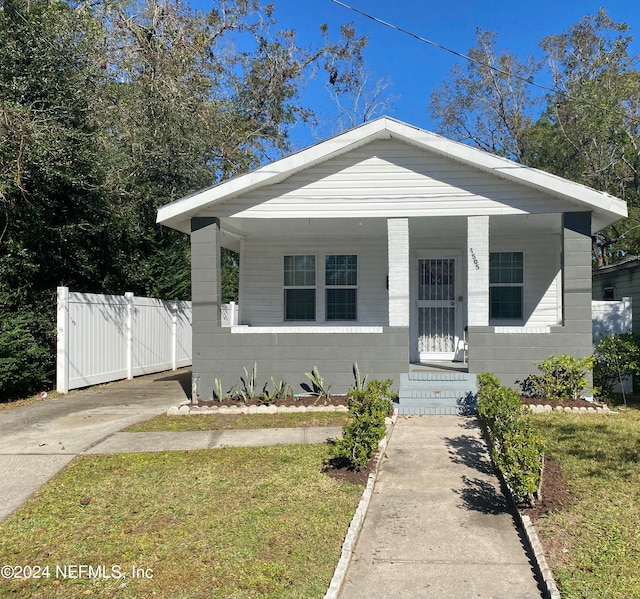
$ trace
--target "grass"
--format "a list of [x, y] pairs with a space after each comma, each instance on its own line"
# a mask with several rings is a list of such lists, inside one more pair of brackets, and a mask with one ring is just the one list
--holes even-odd
[[[325, 444], [252, 448], [226, 448], [215, 450], [81, 457], [71, 464], [10, 518], [0, 524], [0, 553], [3, 564], [49, 566], [49, 577], [33, 580], [0, 580], [0, 596], [40, 599], [82, 597], [129, 599], [154, 597], [171, 599], [320, 598], [325, 592], [340, 554], [341, 544], [360, 497], [362, 487], [332, 479], [321, 471], [330, 449]], [[104, 573], [113, 574], [112, 565], [118, 568], [126, 578], [89, 577], [63, 578], [56, 566], [104, 566]], [[151, 578], [132, 578], [131, 573], [134, 566], [153, 574]]]
[[627, 410], [618, 415], [542, 414], [530, 415], [531, 421], [544, 436], [547, 449], [559, 462], [575, 497], [574, 502], [569, 510], [545, 515], [535, 523], [546, 547], [556, 580], [561, 588], [563, 599], [627, 599], [640, 596], [640, 571], [637, 566], [640, 548], [640, 410]]
[[273, 414], [242, 414], [238, 415], [224, 414], [202, 414], [187, 416], [174, 416], [160, 415], [140, 424], [129, 427], [125, 432], [147, 432], [168, 431], [172, 432], [191, 431], [274, 428], [343, 426], [348, 420], [348, 414], [343, 412], [326, 412], [292, 413], [281, 412]]

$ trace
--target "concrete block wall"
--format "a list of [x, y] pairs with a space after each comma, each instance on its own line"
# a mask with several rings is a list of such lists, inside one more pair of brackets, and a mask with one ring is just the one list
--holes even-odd
[[260, 390], [267, 381], [271, 390], [270, 377], [277, 381], [284, 380], [293, 385], [295, 394], [303, 392], [301, 384], [309, 382], [304, 373], [317, 366], [326, 383], [332, 385], [332, 392], [338, 394], [346, 393], [354, 383], [353, 364], [357, 362], [362, 376], [368, 372], [369, 379], [393, 378], [393, 388], [398, 390], [400, 374], [407, 371], [409, 342], [408, 327], [384, 328], [382, 333], [232, 333], [228, 328], [208, 327], [198, 327], [193, 336], [193, 376], [199, 378], [198, 391], [201, 399], [211, 399], [214, 381], [216, 377], [221, 379], [225, 391], [238, 382], [243, 373], [243, 366], [250, 372], [256, 362]]

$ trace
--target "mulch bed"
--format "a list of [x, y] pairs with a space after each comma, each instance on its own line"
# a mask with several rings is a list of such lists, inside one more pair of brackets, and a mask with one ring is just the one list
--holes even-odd
[[222, 406], [233, 407], [271, 405], [280, 406], [332, 406], [347, 405], [347, 395], [333, 395], [328, 398], [319, 398], [316, 396], [303, 396], [276, 401], [271, 404], [267, 404], [259, 398], [254, 398], [246, 403], [240, 399], [230, 398], [220, 401], [212, 401], [198, 400], [197, 404], [190, 404], [202, 407], [220, 407]]
[[[533, 508], [520, 507], [520, 512], [524, 515], [528, 515], [534, 523], [541, 516], [550, 512], [562, 511], [570, 506], [574, 499], [568, 484], [559, 466], [551, 454], [545, 454], [545, 458], [541, 492], [542, 497], [538, 500]], [[549, 405], [553, 408], [558, 407], [598, 407], [604, 405], [597, 402], [590, 402], [583, 399], [572, 400], [574, 399], [557, 400], [522, 396], [520, 401], [525, 405]]]
[[521, 402], [525, 405], [549, 405], [553, 408], [558, 406], [563, 407], [597, 407], [603, 405], [597, 402], [592, 402], [582, 399], [575, 399], [577, 400], [569, 399], [557, 400], [551, 399], [521, 396]]
[[346, 465], [335, 462], [331, 462], [327, 464], [324, 470], [326, 474], [339, 481], [343, 481], [362, 486], [366, 486], [368, 480], [369, 474], [374, 471], [376, 464], [376, 459], [374, 456], [367, 464], [364, 468], [358, 471]]

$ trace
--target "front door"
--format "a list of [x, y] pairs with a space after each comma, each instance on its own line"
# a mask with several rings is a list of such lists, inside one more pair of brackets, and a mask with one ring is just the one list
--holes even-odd
[[458, 333], [456, 307], [456, 259], [451, 257], [440, 258], [418, 258], [417, 263], [417, 324], [418, 328], [417, 335], [418, 350], [420, 361], [439, 360], [454, 360], [459, 338]]

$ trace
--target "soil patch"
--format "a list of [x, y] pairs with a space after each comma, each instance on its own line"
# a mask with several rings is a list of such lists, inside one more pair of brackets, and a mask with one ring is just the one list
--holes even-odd
[[542, 482], [542, 498], [538, 500], [533, 508], [520, 508], [520, 512], [524, 515], [528, 515], [534, 523], [541, 516], [547, 513], [561, 511], [568, 508], [572, 503], [574, 498], [567, 482], [559, 466], [552, 455], [545, 454], [544, 468]]
[[521, 402], [525, 405], [549, 405], [553, 408], [558, 406], [563, 407], [582, 407], [589, 408], [600, 407], [606, 405], [599, 402], [592, 402], [582, 399], [566, 399], [560, 400], [543, 398], [533, 397], [521, 396]]
[[228, 398], [221, 401], [211, 401], [199, 400], [195, 405], [202, 407], [223, 407], [221, 406], [233, 407], [271, 405], [280, 406], [332, 406], [347, 405], [348, 400], [346, 395], [333, 395], [328, 398], [319, 398], [316, 396], [303, 396], [292, 398], [291, 397], [270, 403], [266, 403], [261, 399], [256, 397], [246, 402], [240, 399]]
[[374, 457], [368, 461], [367, 465], [362, 469], [358, 471], [348, 466], [346, 462], [341, 462], [337, 460], [330, 460], [326, 465], [324, 471], [327, 475], [339, 481], [343, 481], [362, 486], [366, 486], [368, 480], [369, 474], [374, 471], [376, 464], [376, 458]]

